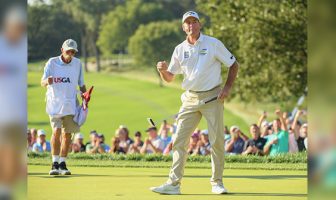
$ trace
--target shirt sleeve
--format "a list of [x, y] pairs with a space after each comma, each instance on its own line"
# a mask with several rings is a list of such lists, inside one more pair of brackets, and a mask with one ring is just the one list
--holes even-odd
[[50, 75], [51, 77], [50, 70], [51, 63], [49, 59], [48, 62], [45, 64], [43, 76], [42, 76], [41, 80], [44, 80], [47, 79]]
[[179, 61], [178, 59], [178, 55], [177, 48], [175, 48], [169, 64], [169, 66], [167, 71], [168, 71], [173, 74], [175, 75], [178, 74], [182, 74], [181, 66]]
[[216, 45], [215, 57], [222, 63], [227, 67], [231, 67], [232, 65], [236, 60], [236, 59], [232, 53], [227, 49], [221, 41], [217, 40]]
[[85, 85], [84, 80], [84, 75], [82, 67], [83, 69], [82, 64], [80, 61], [80, 73], [79, 74], [78, 85], [81, 87]]

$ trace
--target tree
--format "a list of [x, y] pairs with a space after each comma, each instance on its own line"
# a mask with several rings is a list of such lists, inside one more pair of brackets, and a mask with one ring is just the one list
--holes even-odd
[[129, 46], [129, 50], [135, 61], [138, 65], [155, 66], [157, 61], [162, 60], [170, 60], [170, 58], [176, 45], [180, 43], [183, 39], [183, 35], [180, 26], [180, 21], [175, 21], [171, 22], [165, 21], [161, 21], [157, 22], [153, 22], [146, 25], [141, 25], [130, 39]]
[[[109, 13], [103, 18], [100, 29], [100, 33], [98, 41], [98, 45], [100, 49], [104, 54], [109, 55], [120, 52], [126, 52], [128, 46], [129, 38], [132, 36], [139, 26], [139, 25], [146, 24], [153, 21], [168, 20], [172, 20], [181, 16], [176, 16], [173, 11], [166, 8], [169, 4], [172, 8], [172, 3], [177, 1], [143, 0], [131, 0], [127, 1], [125, 5], [121, 5]], [[182, 11], [180, 4], [176, 3], [175, 8]]]
[[28, 6], [28, 59], [31, 60], [35, 60], [46, 59], [52, 56], [60, 55], [60, 49], [62, 44], [65, 39], [72, 38], [76, 40], [76, 41], [80, 41], [80, 36], [77, 30], [80, 28], [80, 25], [68, 19], [70, 16], [65, 13], [61, 10], [57, 8], [52, 5], [40, 4], [35, 4], [37, 5]]
[[282, 1], [270, 0], [272, 1], [264, 0], [259, 1], [229, 0], [222, 1], [210, 0], [198, 1], [198, 9], [200, 10], [210, 18], [210, 23], [206, 25], [205, 32], [221, 40], [236, 56], [241, 67], [237, 81], [234, 88], [233, 94], [239, 96], [241, 100], [248, 102], [252, 101], [267, 102], [282, 102], [293, 103], [304, 91], [307, 86], [307, 47], [306, 43], [307, 39], [307, 4], [306, 0], [286, 0]]
[[66, 0], [68, 1], [60, 0], [52, 0], [53, 3], [58, 6], [71, 15], [73, 20], [80, 24], [83, 24], [83, 28], [78, 30], [80, 33], [82, 41], [81, 48], [83, 52], [84, 56], [85, 69], [86, 69], [87, 57], [87, 49], [92, 49], [93, 53], [96, 58], [97, 71], [100, 71], [100, 53], [98, 49], [96, 44], [98, 39], [99, 32], [99, 28], [102, 16], [107, 12], [114, 8], [117, 4], [123, 4], [124, 0], [87, 0], [84, 2], [80, 0]]

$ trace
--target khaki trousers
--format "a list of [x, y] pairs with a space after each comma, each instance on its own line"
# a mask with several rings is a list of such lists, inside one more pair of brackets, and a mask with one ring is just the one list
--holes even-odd
[[169, 176], [167, 183], [175, 185], [180, 184], [182, 178], [184, 173], [184, 167], [188, 156], [187, 151], [188, 146], [191, 135], [198, 125], [203, 115], [207, 121], [209, 136], [209, 140], [211, 147], [211, 154], [212, 176], [210, 180], [212, 185], [221, 184], [222, 182], [222, 177], [224, 166], [224, 136], [223, 113], [224, 105], [217, 100], [204, 104], [203, 102], [217, 96], [220, 91], [220, 87], [217, 87], [207, 92], [198, 92], [186, 91], [181, 95], [182, 105], [177, 120], [177, 128], [176, 132], [173, 136], [173, 161]]

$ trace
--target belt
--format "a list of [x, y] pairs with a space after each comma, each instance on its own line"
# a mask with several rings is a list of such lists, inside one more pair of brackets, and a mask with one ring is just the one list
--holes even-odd
[[188, 90], [189, 92], [198, 93], [203, 93], [211, 91], [221, 86], [219, 85], [218, 85], [213, 88], [209, 90], [203, 91], [198, 91]]

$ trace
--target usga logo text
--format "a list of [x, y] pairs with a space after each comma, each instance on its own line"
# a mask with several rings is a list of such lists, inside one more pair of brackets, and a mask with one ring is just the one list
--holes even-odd
[[70, 80], [70, 78], [68, 77], [54, 77], [53, 80], [54, 83], [71, 83]]

